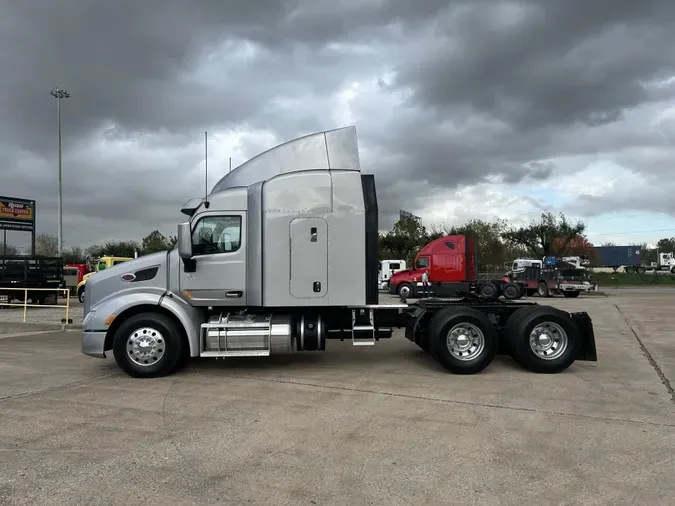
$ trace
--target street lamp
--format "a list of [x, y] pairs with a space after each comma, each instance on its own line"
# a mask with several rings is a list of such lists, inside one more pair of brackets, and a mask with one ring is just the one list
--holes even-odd
[[61, 89], [57, 86], [49, 92], [50, 94], [57, 99], [58, 129], [58, 212], [58, 256], [61, 257], [63, 252], [63, 231], [62, 227], [63, 223], [62, 218], [63, 213], [62, 194], [62, 160], [61, 137], [61, 110], [60, 103], [62, 99], [70, 98], [70, 94], [65, 89]]

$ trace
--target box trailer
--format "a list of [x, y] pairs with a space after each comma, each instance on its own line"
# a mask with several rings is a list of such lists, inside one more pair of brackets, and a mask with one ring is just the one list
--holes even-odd
[[641, 262], [641, 246], [602, 246], [602, 247], [593, 247], [594, 257], [591, 261], [591, 267], [609, 267], [615, 270], [622, 266], [640, 266]]
[[457, 300], [430, 298], [415, 304], [380, 304], [378, 282], [378, 205], [374, 176], [361, 172], [354, 126], [303, 136], [275, 147], [255, 157], [225, 175], [205, 198], [189, 200], [181, 209], [189, 220], [178, 225], [176, 246], [170, 251], [147, 255], [101, 271], [89, 279], [85, 293], [82, 350], [85, 355], [102, 358], [111, 352], [120, 368], [133, 377], [157, 377], [178, 371], [191, 358], [265, 357], [278, 354], [324, 351], [329, 340], [348, 340], [356, 346], [370, 346], [393, 335], [394, 328], [403, 328], [405, 337], [433, 356], [449, 372], [464, 374], [478, 373], [490, 364], [497, 353], [507, 353], [528, 370], [552, 374], [566, 369], [576, 360], [597, 360], [592, 321], [586, 312], [569, 313], [549, 306], [482, 299], [476, 295]]

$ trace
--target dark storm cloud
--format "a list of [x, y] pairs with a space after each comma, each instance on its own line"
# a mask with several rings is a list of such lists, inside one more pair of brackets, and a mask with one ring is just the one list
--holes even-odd
[[645, 91], [645, 81], [671, 76], [675, 65], [675, 54], [669, 49], [674, 41], [675, 3], [668, 0], [637, 2], [630, 0], [599, 0], [591, 2], [584, 0], [523, 0], [512, 3], [517, 21], [500, 30], [489, 13], [497, 2], [442, 18], [437, 25], [438, 34], [447, 41], [445, 47], [421, 56], [419, 62], [401, 66], [397, 84], [414, 89], [411, 103], [440, 110], [451, 108], [455, 104], [465, 104], [480, 112], [488, 112], [521, 130], [580, 122], [599, 124], [618, 120], [623, 109], [662, 96]]
[[[3, 3], [0, 21], [0, 177], [8, 193], [40, 199], [43, 210], [55, 208], [56, 107], [48, 89], [59, 83], [74, 95], [64, 105], [67, 212], [83, 227], [70, 235], [79, 242], [96, 235], [86, 230], [87, 216], [96, 219], [96, 233], [128, 237], [130, 223], [141, 221], [140, 228], [175, 222], [171, 209], [201, 191], [199, 139], [205, 129], [244, 128], [272, 133], [279, 142], [320, 129], [336, 127], [328, 98], [348, 82], [380, 80], [380, 97], [355, 97], [352, 106], [366, 170], [377, 173], [383, 225], [389, 226], [400, 208], [423, 210], [429, 196], [497, 176], [507, 185], [530, 179], [541, 183], [561, 169], [549, 158], [616, 151], [633, 146], [672, 146], [673, 132], [665, 130], [659, 136], [644, 130], [648, 120], [631, 116], [629, 108], [672, 97], [673, 86], [650, 86], [652, 82], [675, 75], [675, 3], [670, 1], [492, 0], [385, 0], [305, 1], [301, 0], [197, 1], [165, 0], [121, 1], [61, 0], [57, 2], [23, 0]], [[634, 153], [623, 153], [622, 158], [634, 172], [658, 173], [668, 166]], [[102, 136], [116, 143], [130, 142], [126, 156], [101, 153], [97, 138], [103, 124], [115, 125]], [[239, 152], [250, 154], [272, 147], [253, 137]], [[51, 231], [53, 212], [42, 220]]]
[[[0, 68], [6, 69], [0, 82], [0, 95], [5, 119], [0, 130], [3, 139], [32, 150], [52, 141], [54, 103], [47, 91], [56, 84], [68, 89], [74, 98], [63, 110], [75, 138], [102, 120], [111, 119], [128, 129], [152, 129], [160, 127], [174, 130], [212, 124], [237, 124], [256, 116], [277, 93], [305, 86], [308, 92], [330, 92], [340, 81], [339, 57], [323, 54], [320, 60], [312, 53], [327, 41], [343, 40], [353, 34], [360, 38], [371, 38], [373, 34], [361, 33], [365, 27], [395, 20], [401, 15], [410, 24], [433, 15], [444, 2], [429, 1], [419, 10], [406, 1], [392, 9], [385, 9], [377, 2], [348, 2], [341, 5], [297, 0], [209, 1], [155, 0], [110, 2], [106, 0], [62, 0], [58, 2], [24, 1], [5, 3], [0, 20]], [[200, 58], [216, 50], [227, 39], [253, 41], [262, 45], [265, 52], [255, 67], [235, 66], [208, 85], [194, 83], [189, 77]], [[317, 65], [316, 73], [309, 78], [301, 72], [308, 63]]]

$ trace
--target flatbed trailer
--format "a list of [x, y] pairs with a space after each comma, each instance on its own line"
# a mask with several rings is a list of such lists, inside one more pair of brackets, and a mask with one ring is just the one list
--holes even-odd
[[28, 289], [27, 297], [38, 304], [44, 304], [48, 298], [56, 297], [56, 293], [43, 290], [30, 290], [34, 289], [57, 289], [63, 286], [64, 281], [63, 262], [62, 258], [56, 257], [15, 255], [17, 256], [0, 256], [0, 303], [7, 303], [14, 299], [23, 301], [26, 291], [16, 289]]
[[178, 225], [177, 243], [173, 251], [151, 254], [111, 267], [90, 278], [85, 292], [82, 350], [85, 355], [102, 358], [111, 351], [119, 367], [132, 377], [157, 377], [179, 371], [190, 358], [266, 357], [270, 355], [324, 351], [329, 340], [350, 340], [354, 346], [370, 346], [393, 336], [396, 327], [449, 372], [470, 375], [484, 370], [499, 352], [509, 354], [526, 369], [540, 373], [559, 373], [577, 360], [597, 361], [592, 321], [586, 312], [570, 313], [538, 304], [505, 301], [463, 292], [460, 299], [429, 298], [412, 303], [380, 304], [378, 280], [378, 206], [373, 175], [361, 174], [355, 131], [350, 127], [299, 138], [266, 151], [230, 172], [219, 181], [207, 197], [188, 201], [181, 210], [190, 220]]

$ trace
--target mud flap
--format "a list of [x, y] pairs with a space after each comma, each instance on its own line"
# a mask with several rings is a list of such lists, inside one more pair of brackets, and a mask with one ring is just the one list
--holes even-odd
[[577, 360], [584, 361], [597, 361], [597, 352], [594, 331], [592, 321], [589, 315], [585, 312], [581, 312], [577, 313], [571, 313], [571, 317], [575, 322], [579, 330], [582, 341], [582, 346], [577, 357]]

